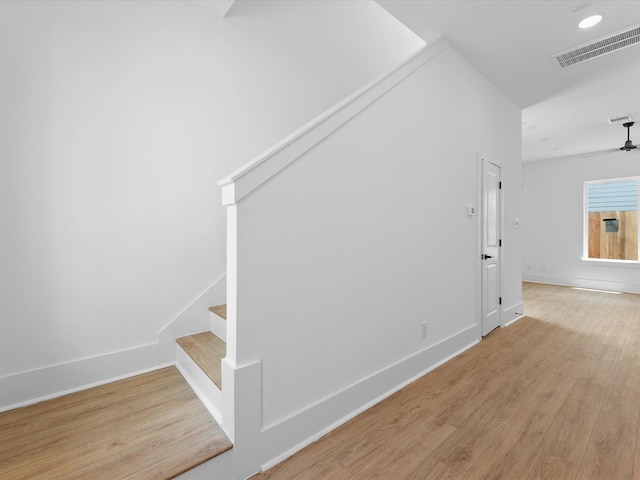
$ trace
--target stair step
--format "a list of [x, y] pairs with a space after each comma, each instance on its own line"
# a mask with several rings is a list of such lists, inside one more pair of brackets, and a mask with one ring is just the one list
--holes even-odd
[[226, 343], [211, 332], [204, 332], [196, 334], [180, 337], [176, 341], [185, 352], [213, 382], [219, 389], [222, 389], [221, 368], [221, 361], [226, 355]]
[[209, 328], [211, 332], [212, 332], [226, 342], [227, 329], [226, 314], [226, 304], [222, 305], [214, 306], [209, 308], [210, 313], [209, 316]]
[[208, 309], [213, 313], [226, 320], [227, 316], [226, 314], [226, 310], [227, 304], [222, 304], [224, 305], [213, 306]]
[[0, 461], [0, 478], [28, 478], [32, 480], [63, 478], [71, 480], [128, 478], [143, 479], [171, 479], [231, 449], [233, 445], [221, 428], [213, 419], [175, 367], [169, 367], [144, 374], [92, 388], [0, 414], [0, 441], [3, 461]]

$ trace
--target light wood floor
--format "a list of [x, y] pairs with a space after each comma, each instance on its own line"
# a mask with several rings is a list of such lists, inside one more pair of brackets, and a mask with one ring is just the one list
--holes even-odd
[[221, 359], [226, 356], [226, 342], [209, 331], [208, 331], [178, 338], [176, 341], [182, 348], [218, 388], [222, 389]]
[[617, 295], [535, 284], [524, 284], [524, 295], [527, 317], [506, 328], [494, 331], [479, 344], [378, 404], [269, 471], [255, 476], [251, 480], [356, 480], [531, 479], [570, 480], [604, 479], [619, 480], [640, 478], [640, 295]]
[[175, 368], [175, 366], [75, 393], [62, 397], [0, 414], [0, 480], [73, 480], [170, 479], [231, 448], [232, 444]]

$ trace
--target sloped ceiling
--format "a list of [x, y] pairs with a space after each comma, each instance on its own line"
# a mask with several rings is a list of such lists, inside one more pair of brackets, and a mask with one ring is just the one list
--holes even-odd
[[[523, 161], [549, 159], [575, 155], [587, 155], [621, 146], [626, 138], [626, 132], [621, 125], [609, 125], [605, 119], [614, 116], [629, 114], [640, 121], [640, 44], [559, 71], [550, 60], [552, 55], [640, 23], [640, 1], [607, 1], [528, 0], [511, 1], [451, 0], [378, 0], [379, 4], [429, 43], [442, 36], [448, 39], [455, 48], [514, 102], [523, 109]], [[604, 14], [604, 20], [588, 31], [577, 28], [579, 21], [594, 13]], [[635, 128], [635, 143], [640, 143], [640, 123]]]

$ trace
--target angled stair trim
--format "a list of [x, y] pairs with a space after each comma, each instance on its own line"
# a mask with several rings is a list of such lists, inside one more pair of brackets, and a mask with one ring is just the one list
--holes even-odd
[[231, 205], [236, 203], [275, 175], [307, 151], [332, 133], [427, 62], [448, 48], [450, 44], [443, 38], [429, 47], [425, 47], [392, 72], [368, 84], [308, 123], [286, 138], [217, 183], [222, 189], [222, 205]]
[[223, 273], [203, 292], [188, 305], [178, 315], [165, 325], [158, 335], [157, 355], [161, 363], [172, 363], [175, 359], [175, 340], [179, 337], [205, 331], [209, 326], [208, 308], [212, 305], [216, 305], [225, 301], [227, 296], [226, 289], [226, 273]]

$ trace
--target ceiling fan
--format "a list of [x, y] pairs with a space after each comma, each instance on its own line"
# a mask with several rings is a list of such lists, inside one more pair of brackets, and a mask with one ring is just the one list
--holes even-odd
[[[623, 123], [623, 127], [627, 129], [627, 139], [622, 147], [617, 148], [600, 150], [581, 153], [575, 156], [583, 156], [590, 157], [596, 155], [616, 152], [623, 151], [627, 152], [634, 151], [640, 152], [636, 144], [635, 146], [630, 139], [630, 128], [634, 125], [635, 121], [626, 121], [628, 122]], [[630, 116], [627, 117], [630, 120]]]
[[[627, 120], [622, 126], [627, 129], [627, 138], [623, 146], [618, 148], [608, 148], [601, 150], [589, 150], [569, 155], [575, 157], [592, 157], [595, 155], [609, 154], [610, 153], [623, 151], [628, 152], [634, 151], [635, 152], [640, 153], [640, 148], [636, 145], [633, 144], [630, 138], [630, 128], [635, 124], [630, 115], [626, 115], [624, 119]], [[608, 119], [610, 124], [617, 123], [623, 119], [616, 117], [612, 119]]]
[[634, 122], [627, 122], [622, 125], [627, 129], [627, 140], [624, 145], [624, 146], [619, 148], [619, 150], [624, 151], [630, 151], [635, 149], [638, 147], [635, 145], [633, 145], [630, 139], [630, 129], [634, 124]]

